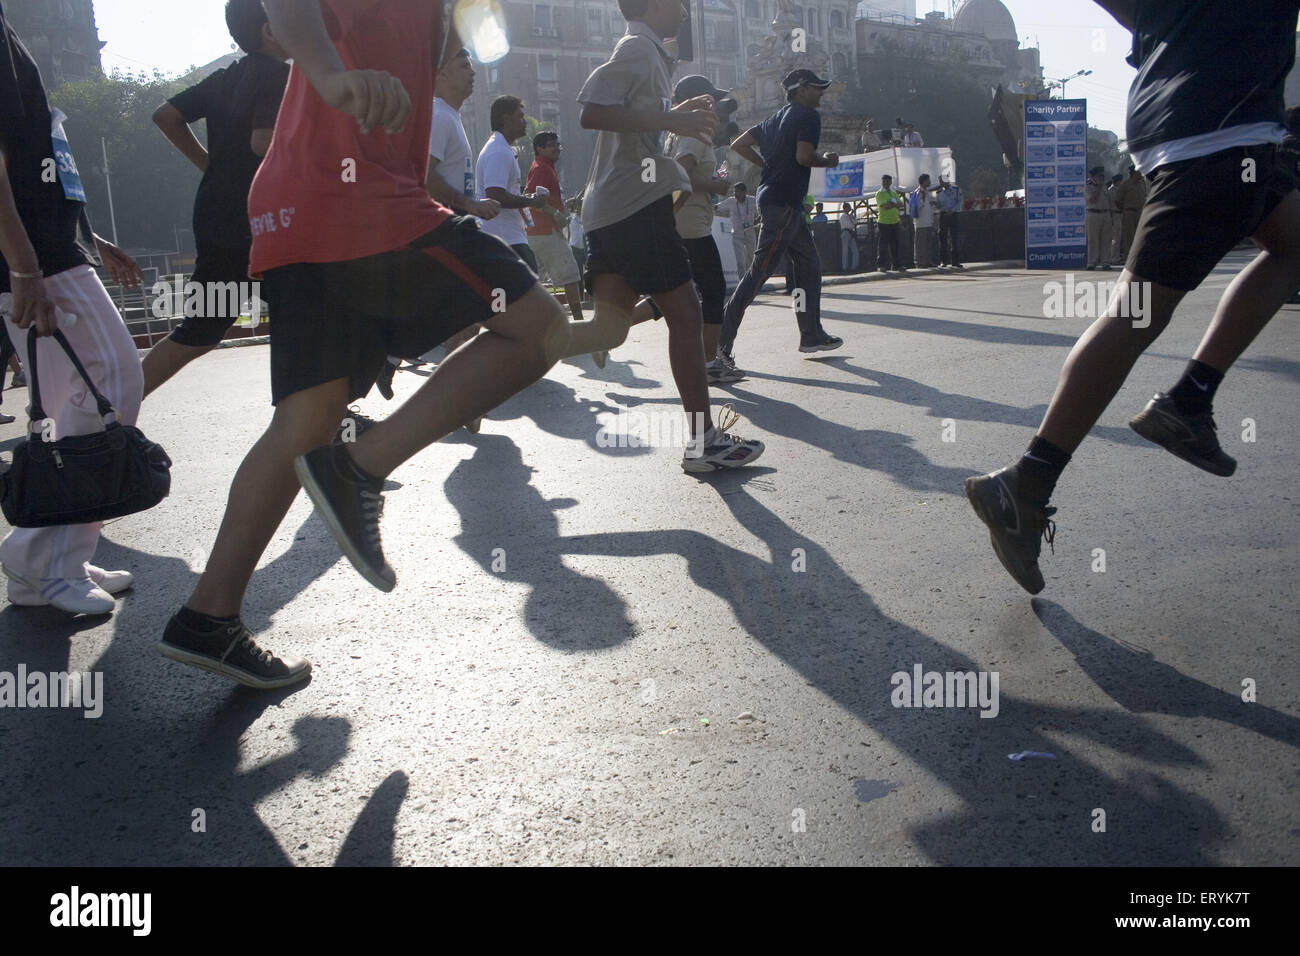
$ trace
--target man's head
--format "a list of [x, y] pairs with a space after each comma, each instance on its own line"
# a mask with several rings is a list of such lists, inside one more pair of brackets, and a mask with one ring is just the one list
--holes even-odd
[[875, 127], [874, 118], [869, 117], [866, 122], [865, 126], [865, 130], [875, 132]]
[[1089, 169], [1089, 178], [1098, 183], [1102, 182], [1104, 177], [1104, 166], [1097, 166]]
[[741, 182], [735, 184], [733, 189], [734, 195], [739, 201], [743, 201], [747, 195], [747, 187], [745, 183]]
[[927, 174], [923, 173], [918, 176], [918, 183], [921, 187], [929, 189], [931, 182], [931, 177]]
[[618, 6], [621, 14], [626, 21], [641, 21], [649, 27], [662, 39], [676, 37], [685, 17], [685, 9], [683, 0], [618, 0]]
[[473, 90], [475, 75], [468, 49], [461, 48], [445, 62], [436, 79], [436, 91], [438, 96], [457, 109], [468, 99]]
[[881, 176], [881, 184], [883, 189], [888, 190], [892, 187], [892, 177], [886, 174]]
[[512, 143], [523, 135], [526, 129], [524, 102], [516, 96], [504, 95], [493, 100], [490, 109], [490, 124], [493, 131], [500, 132], [508, 142]]
[[271, 32], [266, 13], [260, 0], [228, 0], [225, 11], [226, 21], [230, 34], [240, 48], [247, 53], [259, 52], [282, 59], [288, 59], [288, 55], [278, 43]]
[[796, 69], [785, 76], [782, 83], [787, 95], [787, 101], [813, 109], [818, 107], [826, 89], [830, 85], [830, 81], [819, 78], [811, 69]]
[[551, 130], [537, 133], [533, 139], [533, 146], [535, 155], [548, 161], [553, 164], [557, 163], [562, 149], [559, 141], [558, 134]]
[[851, 203], [843, 203], [842, 206], [842, 213], [853, 213], [853, 208]]
[[819, 214], [823, 213], [823, 203], [818, 201], [815, 205], [815, 211]]

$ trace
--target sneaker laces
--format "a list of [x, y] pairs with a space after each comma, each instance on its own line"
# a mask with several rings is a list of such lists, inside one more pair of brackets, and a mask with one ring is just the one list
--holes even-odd
[[384, 506], [384, 499], [382, 494], [370, 490], [363, 487], [359, 490], [362, 503], [362, 511], [367, 523], [366, 530], [368, 538], [376, 549], [381, 549], [379, 526]]
[[253, 658], [265, 664], [269, 664], [275, 657], [270, 651], [260, 647], [242, 623], [227, 627], [227, 636], [234, 637], [242, 632], [244, 638], [238, 643], [240, 647], [251, 652]]
[[1045, 507], [1042, 512], [1041, 519], [1043, 523], [1042, 535], [1048, 544], [1052, 554], [1054, 555], [1054, 539], [1056, 531], [1056, 524], [1049, 518], [1057, 512], [1056, 507]]
[[733, 403], [727, 403], [720, 408], [717, 423], [715, 427], [716, 431], [714, 444], [744, 444], [744, 440], [731, 434], [727, 431], [740, 421], [740, 415], [735, 411]]

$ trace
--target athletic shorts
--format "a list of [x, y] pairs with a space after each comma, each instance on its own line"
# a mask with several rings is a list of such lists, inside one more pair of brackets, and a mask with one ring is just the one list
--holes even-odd
[[[212, 315], [189, 315], [170, 333], [170, 338], [178, 344], [194, 347], [208, 347], [217, 345], [238, 318], [237, 314], [231, 315], [233, 300], [225, 294], [214, 294], [211, 299], [222, 306]], [[241, 284], [245, 287], [253, 286], [248, 274], [248, 250], [244, 249], [243, 254], [203, 255], [199, 257], [195, 272], [187, 282], [206, 290], [210, 284]], [[205, 311], [209, 297], [205, 291], [203, 299]], [[190, 298], [187, 292], [185, 300]]]
[[578, 266], [565, 236], [561, 233], [554, 232], [546, 235], [532, 235], [528, 237], [528, 243], [535, 255], [540, 266], [539, 276], [544, 274], [553, 285], [562, 287], [578, 283], [581, 278]]
[[487, 321], [535, 287], [536, 277], [504, 241], [480, 231], [473, 216], [454, 217], [404, 249], [344, 262], [295, 264], [267, 271], [261, 286], [271, 314], [271, 380], [273, 405], [295, 393], [341, 378], [349, 379], [349, 402], [366, 396], [389, 355], [416, 358], [470, 325]]
[[691, 266], [686, 247], [676, 229], [671, 196], [665, 196], [628, 217], [609, 226], [587, 231], [588, 257], [585, 266], [585, 283], [588, 291], [593, 291], [593, 279], [601, 274], [614, 273], [620, 275], [638, 295], [652, 295], [671, 291], [692, 280]]
[[528, 243], [522, 244], [513, 244], [510, 247], [521, 260], [526, 264], [536, 277], [539, 270], [537, 259]]
[[[1139, 220], [1126, 266], [1138, 278], [1187, 292], [1196, 288], [1237, 244], [1254, 234], [1296, 183], [1294, 171], [1287, 168], [1276, 145], [1267, 144], [1226, 149], [1206, 156], [1160, 166], [1148, 178], [1150, 190]], [[1244, 179], [1253, 165], [1253, 182]]]

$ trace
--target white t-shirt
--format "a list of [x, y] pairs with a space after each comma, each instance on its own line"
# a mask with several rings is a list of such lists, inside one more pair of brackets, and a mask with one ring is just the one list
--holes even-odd
[[[485, 200], [487, 188], [500, 188], [513, 195], [521, 195], [521, 175], [516, 154], [501, 132], [495, 131], [478, 156], [476, 168], [477, 198]], [[526, 227], [533, 225], [526, 209], [502, 209], [495, 218], [480, 222], [480, 229], [484, 232], [498, 237], [510, 245], [527, 245]]]
[[[710, 236], [712, 231], [713, 209], [709, 192], [692, 192], [675, 215], [675, 222], [679, 235], [685, 239], [698, 239]], [[670, 134], [665, 141], [665, 153], [686, 168], [681, 161], [687, 156], [692, 157], [701, 171], [700, 176], [712, 179], [716, 168], [716, 162], [712, 148], [698, 139]]]
[[728, 215], [731, 222], [733, 233], [743, 236], [745, 231], [754, 225], [757, 217], [757, 202], [753, 197], [747, 196], [742, 204], [736, 202], [736, 197], [732, 194], [717, 205], [717, 213]]
[[913, 191], [917, 199], [917, 213], [915, 223], [916, 228], [932, 228], [934, 223], [934, 209], [932, 203], [932, 191], [919, 186]]
[[856, 233], [856, 219], [853, 213], [847, 212], [841, 212], [838, 218], [842, 232], [847, 232]]
[[474, 165], [468, 138], [458, 112], [440, 97], [435, 97], [432, 118], [432, 125], [429, 150], [430, 156], [438, 162], [436, 172], [452, 188], [470, 198], [475, 198], [474, 180], [475, 176]]

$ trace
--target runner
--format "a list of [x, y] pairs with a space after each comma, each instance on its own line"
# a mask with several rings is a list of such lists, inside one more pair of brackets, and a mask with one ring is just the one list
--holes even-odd
[[[274, 318], [271, 335], [272, 422], [235, 475], [218, 538], [192, 596], [168, 624], [159, 649], [164, 655], [259, 688], [281, 687], [306, 679], [312, 667], [304, 658], [276, 657], [260, 647], [238, 616], [252, 572], [297, 493], [300, 480], [353, 565], [371, 584], [389, 592], [397, 581], [382, 552], [379, 528], [384, 477], [415, 453], [539, 379], [566, 350], [569, 327], [563, 312], [506, 244], [482, 233], [473, 217], [457, 217], [430, 197], [425, 185], [437, 56], [444, 48], [442, 5], [393, 0], [264, 0], [271, 26], [294, 61], [274, 140], [248, 199], [254, 237], [250, 267], [262, 280]], [[362, 433], [355, 443], [329, 442], [349, 400], [368, 392], [388, 353], [419, 354], [476, 321], [488, 331], [447, 358], [420, 389], [387, 418]], [[460, 42], [452, 35], [446, 47], [456, 52]], [[354, 167], [355, 182], [339, 173]]]
[[758, 245], [753, 260], [726, 303], [717, 361], [735, 371], [733, 349], [739, 326], [750, 303], [787, 253], [790, 257], [796, 292], [803, 293], [794, 301], [800, 333], [800, 353], [839, 349], [844, 341], [822, 329], [820, 311], [821, 277], [820, 261], [803, 209], [812, 167], [833, 167], [839, 164], [838, 153], [817, 151], [822, 123], [817, 108], [829, 83], [805, 68], [788, 73], [783, 80], [788, 105], [738, 138], [730, 147], [749, 161], [763, 167], [757, 197], [762, 216]]
[[[1134, 37], [1129, 62], [1139, 70], [1130, 91], [1127, 137], [1132, 156], [1151, 184], [1129, 257], [1106, 311], [1080, 338], [1067, 359], [1055, 395], [1027, 452], [1017, 463], [993, 473], [965, 480], [966, 493], [977, 514], [989, 527], [993, 549], [1006, 570], [1031, 594], [1045, 587], [1037, 561], [1044, 535], [1051, 545], [1055, 532], [1049, 500], [1066, 463], [1121, 387], [1138, 358], [1166, 327], [1177, 304], [1244, 238], [1250, 237], [1263, 249], [1226, 289], [1212, 322], [1181, 379], [1168, 393], [1158, 393], [1129, 424], [1141, 435], [1213, 475], [1231, 476], [1237, 463], [1219, 447], [1212, 411], [1213, 397], [1225, 374], [1300, 283], [1300, 195], [1295, 188], [1295, 171], [1278, 148], [1284, 137], [1283, 83], [1294, 61], [1298, 0], [1278, 0], [1252, 5], [1248, 16], [1229, 0], [1202, 0], [1180, 4], [1151, 4], [1098, 0]], [[1248, 55], [1223, 57], [1223, 50], [1248, 51]]]
[[710, 96], [695, 97], [664, 111], [671, 93], [670, 77], [674, 61], [662, 42], [676, 35], [685, 14], [680, 0], [619, 0], [619, 8], [628, 25], [611, 58], [588, 77], [578, 97], [583, 128], [599, 130], [582, 208], [589, 251], [585, 279], [595, 298], [595, 318], [572, 326], [571, 355], [613, 348], [625, 341], [639, 294], [651, 297], [668, 325], [670, 362], [692, 435], [681, 463], [687, 472], [705, 472], [749, 464], [761, 455], [765, 446], [724, 433], [737, 417], [726, 409], [719, 428], [712, 421], [701, 328], [701, 306], [692, 281], [691, 262], [673, 219], [673, 192], [692, 188], [683, 168], [661, 152], [662, 131], [711, 142], [717, 119]]
[[[254, 174], [267, 151], [289, 71], [285, 61], [288, 57], [271, 32], [260, 0], [228, 0], [225, 13], [229, 32], [247, 56], [171, 98], [154, 112], [153, 120], [175, 148], [204, 173], [195, 200], [193, 223], [197, 254], [195, 271], [190, 281], [202, 290], [200, 314], [186, 314], [183, 322], [148, 352], [143, 361], [146, 397], [189, 363], [216, 347], [239, 316], [243, 296], [209, 295], [207, 290], [232, 284], [241, 290], [247, 287], [249, 249], [252, 240], [247, 213], [247, 196]], [[208, 149], [197, 140], [189, 125], [203, 118], [207, 123]], [[207, 314], [208, 303], [220, 304], [213, 315]]]

